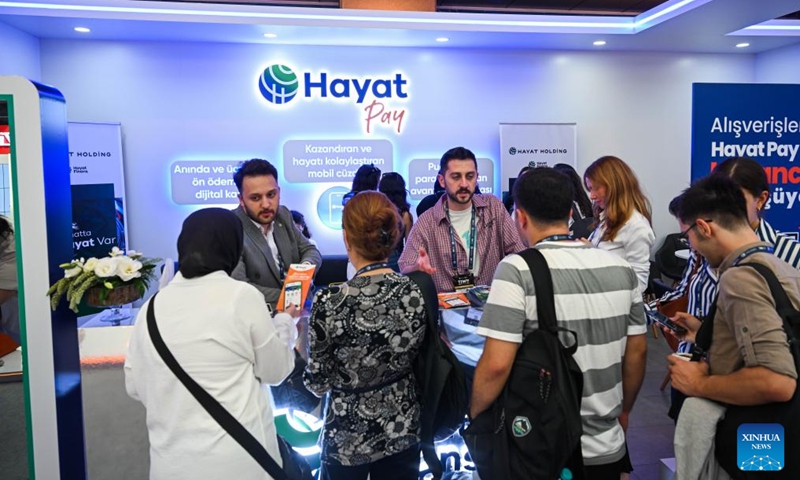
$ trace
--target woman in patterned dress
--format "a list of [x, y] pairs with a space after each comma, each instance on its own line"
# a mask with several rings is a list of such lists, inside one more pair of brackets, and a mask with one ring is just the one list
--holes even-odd
[[362, 191], [345, 205], [343, 216], [344, 239], [349, 258], [358, 271], [347, 283], [316, 292], [309, 327], [309, 362], [304, 377], [307, 388], [319, 396], [326, 395], [325, 422], [321, 439], [322, 480], [357, 480], [369, 478], [384, 480], [411, 480], [419, 477], [420, 397], [412, 366], [425, 333], [426, 309], [418, 286], [406, 277], [392, 271], [387, 262], [401, 234], [399, 211], [383, 193]]

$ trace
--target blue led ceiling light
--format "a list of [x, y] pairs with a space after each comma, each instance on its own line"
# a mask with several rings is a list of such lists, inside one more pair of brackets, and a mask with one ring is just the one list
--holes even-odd
[[[536, 16], [536, 20], [519, 16], [514, 17], [479, 14], [461, 14], [414, 12], [394, 13], [390, 16], [378, 11], [367, 11], [357, 14], [337, 9], [314, 9], [310, 11], [299, 8], [281, 7], [224, 6], [203, 4], [171, 5], [167, 7], [155, 7], [138, 5], [134, 2], [108, 1], [95, 4], [72, 2], [68, 3], [46, 2], [22, 2], [0, 1], [0, 7], [24, 10], [40, 11], [49, 16], [57, 12], [91, 13], [113, 15], [153, 16], [182, 16], [195, 19], [216, 17], [256, 23], [263, 20], [322, 21], [334, 26], [338, 23], [370, 24], [399, 27], [409, 25], [421, 28], [428, 26], [432, 27], [473, 28], [503, 31], [519, 31], [547, 33], [570, 32], [613, 33], [630, 34], [642, 31], [705, 3], [711, 0], [672, 0], [633, 18], [546, 15]], [[156, 20], [179, 20], [162, 18]]]

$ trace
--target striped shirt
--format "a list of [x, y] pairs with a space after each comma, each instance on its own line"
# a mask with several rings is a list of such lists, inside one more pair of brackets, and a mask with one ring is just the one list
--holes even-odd
[[[659, 299], [659, 303], [665, 303], [676, 299], [688, 293], [688, 313], [698, 318], [703, 318], [708, 315], [710, 308], [717, 296], [718, 286], [718, 279], [716, 273], [710, 266], [707, 260], [692, 249], [681, 282], [676, 286], [675, 290], [666, 294]], [[760, 240], [774, 246], [776, 256], [794, 268], [800, 268], [800, 243], [782, 234], [776, 232], [767, 221], [762, 219], [755, 231]], [[677, 352], [690, 352], [693, 344], [689, 342], [680, 342]], [[695, 276], [690, 276], [699, 260], [700, 266]]]
[[[550, 268], [553, 281], [556, 314], [560, 325], [577, 333], [578, 348], [574, 358], [584, 374], [581, 410], [583, 423], [582, 450], [586, 465], [602, 465], [615, 462], [624, 456], [625, 435], [617, 419], [622, 411], [623, 390], [622, 381], [622, 362], [628, 335], [642, 335], [646, 331], [642, 299], [636, 275], [628, 263], [619, 256], [584, 245], [579, 242], [543, 242], [536, 246], [543, 254]], [[534, 284], [526, 262], [518, 255], [509, 255], [498, 265], [477, 334], [508, 342], [521, 343], [525, 335], [537, 328], [538, 322]]]
[[[457, 270], [453, 268], [451, 252], [450, 234], [452, 227], [444, 206], [448, 196], [443, 194], [439, 201], [421, 216], [413, 226], [398, 264], [402, 270], [417, 263], [420, 247], [426, 250], [432, 266], [436, 270], [432, 275], [438, 293], [454, 291], [453, 276], [468, 272], [469, 261], [469, 253], [461, 240], [456, 239]], [[499, 199], [491, 195], [478, 194], [473, 196], [472, 201], [476, 210], [476, 243], [474, 256], [479, 258], [480, 270], [476, 276], [476, 285], [488, 285], [497, 266], [506, 255], [521, 251], [525, 248], [520, 238], [514, 222]], [[454, 236], [459, 237], [457, 231]]]
[[762, 219], [759, 224], [756, 233], [760, 240], [768, 243], [774, 246], [775, 250], [774, 255], [796, 269], [800, 269], [800, 243], [793, 239], [781, 233], [777, 233], [769, 223]]

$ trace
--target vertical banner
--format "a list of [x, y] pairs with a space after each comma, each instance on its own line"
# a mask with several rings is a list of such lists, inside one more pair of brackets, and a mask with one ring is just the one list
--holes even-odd
[[516, 178], [520, 170], [524, 167], [552, 166], [558, 163], [565, 163], [575, 167], [577, 159], [576, 148], [577, 150], [576, 124], [540, 123], [523, 124], [519, 123], [500, 123], [500, 132], [501, 155], [500, 160], [500, 191], [506, 192], [511, 190], [511, 180]]
[[752, 84], [693, 84], [693, 91], [691, 178], [695, 180], [706, 175], [719, 163], [730, 157], [747, 157], [758, 161], [764, 166], [772, 193], [765, 207], [765, 219], [777, 230], [798, 240], [800, 201], [800, 158], [800, 85]]
[[125, 196], [120, 124], [90, 123], [68, 123], [69, 154], [73, 209], [73, 248], [75, 257], [105, 257], [115, 245], [124, 250], [127, 245], [127, 231], [125, 227]]

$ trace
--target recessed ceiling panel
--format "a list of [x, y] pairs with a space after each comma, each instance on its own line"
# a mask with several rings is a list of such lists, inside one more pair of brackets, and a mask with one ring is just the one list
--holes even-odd
[[437, 0], [438, 11], [488, 12], [495, 13], [511, 13], [518, 14], [522, 13], [539, 14], [543, 13], [567, 15], [607, 15], [634, 16], [661, 5], [666, 0]]

